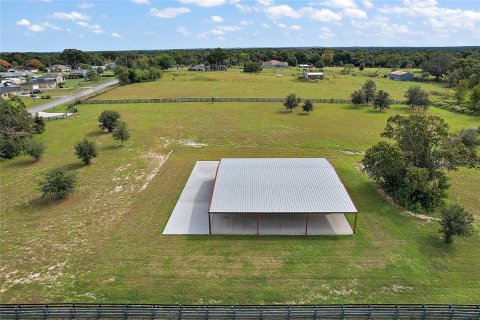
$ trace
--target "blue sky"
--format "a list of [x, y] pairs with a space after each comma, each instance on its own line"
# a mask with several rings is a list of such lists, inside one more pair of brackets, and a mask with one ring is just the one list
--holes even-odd
[[398, 0], [386, 1], [364, 0], [312, 0], [308, 1], [264, 0], [109, 0], [98, 1], [92, 0], [81, 1], [69, 0], [0, 0], [1, 28], [0, 51], [60, 51], [67, 47], [85, 50], [170, 49], [185, 48], [230, 47], [346, 46], [455, 46], [480, 44], [480, 0], [458, 1], [422, 0]]

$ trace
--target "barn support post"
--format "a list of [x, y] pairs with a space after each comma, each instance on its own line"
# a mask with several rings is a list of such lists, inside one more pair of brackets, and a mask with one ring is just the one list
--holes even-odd
[[355, 215], [354, 223], [353, 234], [356, 234], [356, 230], [357, 220], [358, 212], [356, 212]]
[[259, 216], [257, 212], [256, 217], [256, 235], [259, 235]]
[[209, 235], [211, 235], [211, 219], [210, 212], [208, 212], [209, 227]]
[[306, 216], [305, 223], [305, 235], [308, 235], [308, 221], [309, 215], [308, 213], [304, 216]]

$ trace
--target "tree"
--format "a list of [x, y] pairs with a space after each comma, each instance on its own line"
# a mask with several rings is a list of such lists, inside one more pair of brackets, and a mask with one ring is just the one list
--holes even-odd
[[153, 61], [154, 65], [160, 67], [161, 70], [166, 70], [174, 66], [176, 62], [174, 58], [171, 55], [167, 54], [161, 54], [153, 58]]
[[307, 113], [308, 116], [309, 112], [313, 111], [314, 106], [311, 100], [307, 99], [304, 103], [302, 107], [303, 111]]
[[95, 144], [91, 141], [85, 138], [76, 144], [74, 148], [75, 149], [75, 153], [80, 160], [86, 165], [90, 164], [92, 159], [97, 156], [97, 153]]
[[38, 59], [30, 59], [25, 61], [25, 66], [31, 68], [37, 69], [41, 69], [45, 68], [45, 67], [42, 61]]
[[120, 115], [117, 111], [111, 110], [104, 110], [100, 115], [98, 119], [99, 123], [100, 121], [99, 127], [104, 131], [112, 132], [117, 124], [118, 120], [120, 119]]
[[470, 98], [471, 108], [473, 110], [479, 110], [480, 108], [480, 84], [478, 85], [476, 85], [472, 90], [470, 94]]
[[319, 60], [315, 63], [315, 67], [319, 69], [323, 69], [325, 67], [325, 63], [321, 60]]
[[89, 68], [86, 74], [86, 79], [89, 81], [95, 81], [99, 79], [100, 77], [100, 73], [99, 75], [98, 71], [93, 68]]
[[261, 71], [262, 71], [262, 66], [261, 62], [255, 62], [249, 61], [245, 63], [244, 64], [243, 72], [250, 73], [257, 73]]
[[291, 112], [297, 107], [301, 99], [294, 94], [289, 94], [286, 98], [283, 105], [285, 108]]
[[335, 55], [335, 53], [333, 49], [324, 49], [323, 53], [322, 51], [321, 59], [324, 63], [326, 65], [330, 65], [333, 63], [333, 59]]
[[6, 69], [8, 69], [12, 67], [12, 64], [6, 60], [2, 59], [0, 59], [0, 67], [2, 67]]
[[365, 98], [365, 102], [367, 105], [375, 98], [376, 92], [376, 85], [374, 81], [372, 80], [367, 80], [362, 86], [362, 90], [364, 94]]
[[467, 80], [463, 79], [465, 80], [460, 80], [457, 85], [454, 89], [454, 95], [455, 99], [458, 104], [462, 104], [465, 100], [465, 98], [469, 88], [468, 84], [468, 80]]
[[354, 105], [359, 106], [357, 105], [362, 105], [366, 103], [365, 95], [363, 90], [360, 89], [355, 91], [351, 94], [351, 100]]
[[59, 168], [53, 168], [45, 173], [43, 179], [39, 183], [40, 190], [43, 197], [47, 197], [64, 198], [73, 192], [75, 188], [77, 180], [76, 175], [72, 172], [66, 172], [65, 169]]
[[33, 119], [29, 112], [26, 109], [24, 105], [15, 105], [10, 101], [6, 101], [0, 98], [0, 158], [12, 159], [21, 153], [23, 146], [23, 141], [31, 136], [34, 132], [34, 126]]
[[216, 48], [208, 54], [206, 58], [208, 62], [212, 65], [219, 66], [225, 64], [225, 60], [228, 58], [229, 54], [230, 53], [226, 50], [221, 48]]
[[293, 55], [287, 57], [286, 62], [288, 62], [288, 65], [291, 66], [297, 66], [298, 62], [297, 58]]
[[364, 158], [362, 161], [365, 171], [372, 179], [378, 183], [388, 192], [397, 190], [405, 173], [405, 160], [401, 150], [395, 145], [385, 142], [380, 142], [373, 146], [366, 151]]
[[375, 97], [373, 101], [373, 108], [376, 109], [380, 109], [378, 110], [383, 111], [386, 109], [390, 108], [390, 103], [391, 101], [389, 93], [385, 91], [381, 90], [380, 90]]
[[462, 128], [458, 134], [458, 136], [461, 142], [468, 148], [477, 149], [480, 145], [480, 127], [479, 129], [475, 128]]
[[443, 76], [447, 74], [447, 71], [449, 71], [455, 61], [455, 57], [450, 54], [444, 53], [440, 53], [433, 56], [429, 59], [422, 63], [421, 67], [423, 71], [435, 76], [436, 82]]
[[365, 64], [363, 61], [361, 64], [360, 62], [359, 69], [361, 71], [363, 71], [365, 68]]
[[114, 130], [112, 135], [115, 140], [120, 140], [123, 146], [124, 141], [127, 141], [130, 137], [130, 132], [127, 126], [126, 122], [121, 121], [121, 122], [118, 123]]
[[245, 67], [245, 64], [250, 61], [250, 56], [249, 54], [245, 52], [241, 52], [238, 56], [238, 58], [241, 64]]
[[45, 130], [46, 124], [44, 119], [37, 114], [35, 114], [34, 118], [33, 129], [35, 133], [39, 134], [44, 132]]
[[27, 155], [32, 157], [36, 161], [38, 161], [44, 152], [46, 147], [45, 146], [42, 142], [41, 142], [37, 140], [32, 139], [25, 141], [23, 148], [24, 153]]
[[420, 86], [412, 86], [405, 92], [404, 96], [406, 99], [406, 103], [413, 109], [417, 108], [425, 110], [428, 109], [430, 102], [428, 98], [428, 94], [423, 90], [422, 90]]
[[130, 82], [129, 77], [129, 73], [128, 68], [121, 66], [117, 65], [114, 70], [114, 74], [121, 84], [126, 84]]
[[452, 205], [447, 207], [446, 207], [441, 210], [440, 228], [439, 232], [442, 233], [444, 241], [447, 243], [451, 243], [454, 236], [468, 237], [472, 235], [473, 231], [473, 225], [474, 217], [463, 208], [458, 205]]

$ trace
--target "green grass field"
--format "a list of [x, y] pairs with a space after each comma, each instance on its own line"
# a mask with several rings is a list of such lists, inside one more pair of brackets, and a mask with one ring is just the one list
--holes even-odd
[[[161, 98], [166, 97], [283, 97], [290, 93], [294, 93], [304, 98], [326, 98], [349, 99], [351, 93], [362, 85], [376, 69], [354, 70], [355, 75], [344, 75], [340, 73], [342, 68], [324, 68], [325, 80], [303, 81], [297, 79], [303, 72], [296, 68], [290, 68], [283, 70], [266, 69], [258, 74], [243, 73], [241, 69], [231, 69], [225, 72], [191, 72], [183, 70], [165, 72], [160, 80], [155, 82], [132, 84], [104, 94], [97, 99]], [[410, 86], [418, 84], [428, 92], [432, 100], [448, 98], [452, 94], [451, 90], [440, 84], [434, 83], [402, 82], [382, 78], [383, 74], [388, 74], [391, 69], [380, 69], [379, 78], [375, 79], [378, 89], [387, 90], [393, 99], [404, 100], [403, 94]], [[283, 74], [282, 78], [276, 75]]]
[[[479, 276], [480, 253], [478, 249], [480, 209], [478, 197], [480, 171], [463, 169], [451, 174], [450, 201], [456, 201], [477, 216], [474, 236], [446, 246], [439, 237], [437, 223], [415, 218], [388, 203], [368, 178], [354, 167], [363, 156], [348, 151], [361, 152], [377, 141], [389, 115], [410, 112], [405, 106], [396, 106], [384, 114], [366, 107], [357, 109], [347, 105], [319, 104], [311, 115], [283, 112], [281, 104], [269, 103], [253, 104], [188, 103], [178, 104], [78, 105], [79, 113], [68, 119], [48, 122], [47, 131], [40, 137], [48, 146], [45, 157], [35, 164], [27, 156], [0, 162], [1, 239], [0, 302], [49, 302], [194, 303], [477, 303], [480, 295]], [[357, 235], [344, 237], [240, 236], [163, 236], [162, 232], [196, 160], [215, 160], [223, 157], [327, 157], [336, 168], [360, 211]], [[78, 190], [65, 201], [49, 201], [40, 199], [37, 183], [43, 171], [53, 166], [62, 166], [79, 174]], [[118, 110], [132, 130], [132, 138], [122, 147], [107, 134], [98, 130], [97, 116], [106, 108]], [[83, 166], [73, 154], [73, 145], [85, 136], [95, 141], [99, 148], [99, 155], [90, 166]], [[428, 113], [443, 116], [455, 131], [466, 126], [480, 126], [480, 118], [431, 109]], [[108, 92], [111, 97], [118, 97], [134, 86], [127, 86]], [[189, 140], [208, 145], [200, 148], [189, 147]], [[153, 85], [162, 88], [165, 78], [156, 84], [142, 84], [146, 88]], [[175, 86], [169, 86], [172, 91], [180, 90]]]

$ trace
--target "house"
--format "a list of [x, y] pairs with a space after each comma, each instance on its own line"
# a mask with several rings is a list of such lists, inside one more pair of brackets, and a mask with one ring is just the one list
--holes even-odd
[[284, 68], [288, 67], [288, 62], [284, 62], [276, 60], [270, 60], [262, 63], [262, 67], [265, 68]]
[[10, 71], [8, 72], [0, 72], [0, 77], [4, 79], [15, 79], [13, 78], [19, 79], [23, 81], [26, 78], [34, 76], [32, 75], [34, 74], [28, 71]]
[[299, 64], [298, 66], [299, 68], [303, 68], [303, 69], [307, 68], [307, 69], [311, 67], [310, 65], [306, 64]]
[[307, 80], [321, 80], [325, 77], [324, 76], [323, 72], [305, 72], [304, 75], [304, 79]]
[[36, 90], [40, 89], [39, 83], [37, 81], [33, 80], [31, 80], [31, 81], [20, 84], [20, 88], [21, 88], [23, 92], [27, 93], [33, 91], [31, 90]]
[[114, 70], [116, 66], [116, 64], [114, 63], [107, 63], [109, 64], [105, 64], [107, 65], [105, 66], [107, 70]]
[[197, 65], [192, 67], [187, 70], [190, 71], [208, 71], [210, 70], [210, 66], [206, 66], [203, 64], [199, 64]]
[[91, 68], [96, 69], [94, 70], [101, 69], [104, 71], [106, 70], [106, 66], [104, 65], [102, 66], [91, 66]]
[[79, 69], [77, 70], [73, 70], [68, 73], [68, 77], [71, 78], [75, 78], [86, 77], [87, 74], [87, 70], [83, 69]]
[[71, 67], [66, 65], [62, 65], [56, 64], [57, 65], [53, 65], [47, 68], [48, 72], [61, 72], [63, 73], [71, 71]]
[[388, 74], [388, 78], [392, 80], [403, 81], [414, 81], [414, 75], [408, 72], [400, 71], [394, 71]]
[[[57, 86], [57, 82], [50, 78], [39, 78], [29, 81], [29, 83], [33, 90], [34, 89], [52, 89], [56, 87]], [[30, 91], [29, 88], [28, 91]]]
[[22, 89], [20, 87], [4, 86], [2, 87], [0, 87], [0, 93], [2, 98], [5, 99], [10, 98], [14, 96], [16, 96], [22, 93]]
[[40, 80], [46, 80], [56, 82], [56, 83], [63, 82], [64, 78], [62, 74], [58, 73], [60, 74], [47, 74], [39, 76], [35, 79]]

